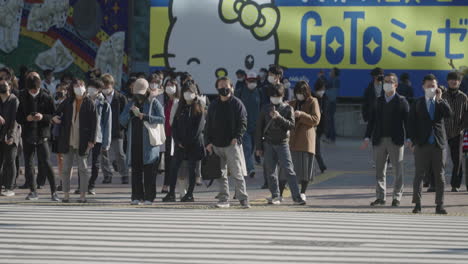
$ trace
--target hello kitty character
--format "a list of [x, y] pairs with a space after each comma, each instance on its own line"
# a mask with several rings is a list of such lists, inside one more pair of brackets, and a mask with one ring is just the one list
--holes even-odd
[[285, 52], [278, 48], [278, 41], [276, 30], [279, 24], [280, 12], [271, 0], [172, 0], [169, 4], [170, 26], [165, 41], [165, 54], [154, 54], [152, 58], [165, 58], [165, 66], [176, 71], [189, 72], [198, 83], [204, 93], [216, 93], [215, 82], [218, 77], [225, 76], [233, 77], [238, 69], [257, 70], [262, 67], [266, 67], [271, 64], [277, 64], [280, 53]]

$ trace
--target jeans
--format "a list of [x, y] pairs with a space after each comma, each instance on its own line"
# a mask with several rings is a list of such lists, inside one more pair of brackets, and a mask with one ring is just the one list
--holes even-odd
[[328, 109], [328, 127], [327, 138], [332, 141], [335, 141], [336, 139], [335, 117], [336, 109], [336, 102], [330, 102], [329, 101], [327, 111]]
[[285, 143], [278, 145], [273, 145], [268, 143], [264, 143], [264, 154], [265, 172], [268, 178], [268, 182], [269, 186], [272, 196], [272, 198], [276, 198], [280, 196], [280, 193], [278, 180], [277, 165], [282, 169], [287, 177], [288, 182], [294, 201], [301, 199], [298, 186], [297, 179], [292, 160], [289, 145]]
[[51, 193], [55, 193], [56, 190], [55, 177], [50, 160], [50, 155], [49, 146], [48, 142], [37, 144], [31, 144], [24, 141], [23, 144], [23, 149], [25, 164], [25, 171], [26, 181], [29, 183], [31, 192], [35, 192], [37, 189], [37, 180], [36, 176], [33, 171], [34, 166], [33, 163], [34, 159], [34, 155], [37, 150], [38, 166], [38, 171], [42, 171], [48, 179], [51, 191]]
[[2, 185], [8, 190], [12, 190], [15, 177], [16, 177], [16, 164], [17, 148], [16, 144], [7, 145], [6, 143], [2, 142], [0, 144], [0, 189]]
[[247, 170], [248, 173], [253, 172], [255, 171], [254, 160], [254, 145], [255, 147], [254, 139], [254, 135], [246, 132], [243, 137], [243, 146], [244, 154]]

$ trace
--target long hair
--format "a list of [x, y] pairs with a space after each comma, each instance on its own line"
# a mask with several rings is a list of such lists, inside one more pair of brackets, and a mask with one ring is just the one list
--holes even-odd
[[193, 100], [191, 110], [192, 116], [198, 116], [203, 114], [205, 110], [198, 98], [199, 93], [196, 85], [194, 81], [190, 80], [191, 81], [188, 81], [182, 86], [181, 95], [174, 119], [178, 119], [184, 108], [184, 107], [188, 105], [183, 95], [184, 93], [188, 91], [193, 93], [198, 96]]

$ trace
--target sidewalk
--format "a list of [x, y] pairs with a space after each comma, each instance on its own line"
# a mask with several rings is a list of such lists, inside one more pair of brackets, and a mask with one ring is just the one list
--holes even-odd
[[[265, 198], [270, 196], [269, 191], [259, 189], [263, 182], [261, 167], [257, 166], [257, 175], [254, 179], [247, 178], [248, 193], [254, 209], [259, 210], [300, 210], [334, 212], [364, 212], [387, 213], [411, 213], [412, 207], [411, 201], [412, 191], [412, 183], [414, 175], [414, 164], [413, 155], [409, 150], [405, 150], [405, 192], [399, 208], [390, 208], [392, 188], [392, 169], [387, 172], [387, 207], [370, 207], [369, 203], [375, 199], [375, 172], [369, 162], [369, 150], [363, 151], [359, 149], [362, 140], [356, 139], [339, 138], [335, 145], [323, 144], [323, 154], [328, 170], [323, 174], [319, 175], [309, 187], [307, 194], [307, 206], [303, 207], [291, 206], [292, 202], [290, 198], [286, 198], [283, 205], [275, 207], [267, 205]], [[106, 185], [101, 185], [102, 175], [97, 180], [96, 197], [89, 196], [89, 203], [85, 206], [129, 206], [130, 198], [130, 185], [121, 185], [118, 177], [114, 179], [114, 184]], [[214, 198], [217, 193], [217, 186], [216, 182], [209, 189], [205, 186], [197, 186], [195, 195], [196, 202], [191, 204], [181, 203], [162, 204], [161, 200], [164, 195], [160, 193], [162, 185], [162, 176], [158, 176], [157, 183], [157, 198], [153, 206], [159, 208], [213, 208], [216, 202]], [[446, 187], [445, 206], [451, 215], [468, 215], [468, 193], [463, 182], [460, 193], [451, 193], [449, 183]], [[18, 194], [14, 197], [0, 197], [0, 203], [31, 204], [53, 204], [49, 199], [50, 194], [47, 185], [39, 191], [40, 199], [33, 202], [25, 201], [28, 190], [14, 190]], [[423, 213], [433, 213], [435, 209], [435, 194], [423, 192]], [[449, 159], [447, 163], [446, 176], [446, 183], [450, 182], [451, 163]], [[76, 170], [72, 183], [77, 186]], [[20, 176], [19, 185], [23, 183], [24, 176]], [[232, 201], [232, 206], [238, 206], [238, 201]], [[72, 200], [79, 199], [78, 195], [72, 195]], [[63, 206], [68, 206], [76, 204], [57, 204]]]

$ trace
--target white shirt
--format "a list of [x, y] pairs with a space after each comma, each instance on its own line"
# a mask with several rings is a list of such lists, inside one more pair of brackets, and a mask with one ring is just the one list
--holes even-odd
[[58, 85], [58, 81], [56, 80], [52, 81], [49, 85], [46, 81], [47, 80], [43, 80], [42, 82], [42, 86], [43, 88], [48, 90], [49, 91], [51, 95], [55, 95], [56, 91], [56, 86]]
[[114, 90], [112, 90], [112, 92], [108, 95], [106, 95], [106, 99], [109, 103], [110, 105], [112, 102], [114, 94]]

